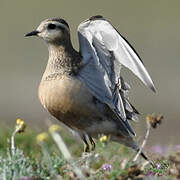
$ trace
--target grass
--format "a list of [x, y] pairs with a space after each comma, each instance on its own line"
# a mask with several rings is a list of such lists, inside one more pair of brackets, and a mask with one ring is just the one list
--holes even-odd
[[[116, 143], [110, 142], [108, 138], [102, 138], [96, 141], [96, 150], [88, 154], [83, 152], [83, 144], [73, 137], [73, 136], [63, 129], [57, 127], [52, 131], [39, 135], [35, 132], [28, 130], [28, 128], [25, 132], [18, 134], [21, 132], [16, 123], [15, 143], [15, 151], [12, 149], [10, 140], [13, 132], [1, 132], [0, 151], [0, 180], [46, 180], [50, 179], [54, 180], [67, 179], [93, 179], [128, 180], [133, 179], [137, 180], [144, 179], [171, 179], [180, 178], [180, 150], [176, 146], [176, 151], [172, 150], [172, 152], [162, 153], [158, 154], [155, 152], [148, 153], [152, 160], [153, 159], [156, 165], [153, 167], [145, 162], [140, 156], [136, 162], [132, 162], [132, 158], [136, 155], [131, 150], [126, 147]], [[62, 147], [64, 142], [68, 148], [62, 151]], [[58, 137], [61, 137], [65, 141], [59, 142]], [[56, 136], [50, 136], [54, 133], [56, 133], [57, 139], [52, 139]], [[62, 143], [59, 149], [58, 147], [58, 143]], [[158, 149], [162, 148], [160, 145]]]

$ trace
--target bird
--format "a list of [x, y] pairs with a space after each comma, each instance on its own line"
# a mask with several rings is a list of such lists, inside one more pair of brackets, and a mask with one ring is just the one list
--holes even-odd
[[[155, 86], [140, 57], [132, 46], [117, 30], [111, 23], [111, 22], [100, 15], [95, 15], [80, 23], [77, 30], [79, 42], [79, 51], [75, 50], [71, 41], [70, 28], [67, 22], [61, 18], [49, 18], [41, 22], [36, 29], [29, 33], [25, 34], [25, 37], [36, 36], [44, 40], [48, 46], [49, 56], [48, 62], [41, 80], [38, 91], [39, 99], [42, 105], [51, 115], [64, 124], [81, 138], [84, 143], [84, 150], [87, 152], [95, 150], [95, 143], [94, 138], [96, 138], [101, 134], [110, 136], [111, 140], [129, 147], [139, 152], [139, 147], [134, 139], [135, 133], [130, 123], [137, 120], [139, 113], [134, 106], [130, 103], [128, 95], [130, 88], [129, 84], [125, 81], [121, 74], [122, 67], [125, 67], [131, 71], [148, 87], [155, 92]], [[147, 160], [149, 159], [141, 152], [142, 157]]]

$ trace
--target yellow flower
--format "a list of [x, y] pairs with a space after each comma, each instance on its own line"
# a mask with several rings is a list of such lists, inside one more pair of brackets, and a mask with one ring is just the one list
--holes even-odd
[[59, 125], [55, 124], [54, 124], [50, 126], [49, 131], [51, 133], [59, 131], [61, 131], [61, 127]]
[[41, 143], [48, 140], [49, 137], [47, 133], [46, 132], [42, 132], [44, 133], [40, 133], [39, 136], [38, 134], [36, 138], [37, 142], [37, 143]]
[[105, 135], [103, 136], [99, 139], [100, 141], [100, 142], [104, 143], [108, 141], [108, 137]]
[[22, 131], [23, 133], [26, 127], [26, 125], [24, 121], [20, 118], [19, 117], [16, 121], [16, 125], [15, 128], [16, 132], [21, 133]]

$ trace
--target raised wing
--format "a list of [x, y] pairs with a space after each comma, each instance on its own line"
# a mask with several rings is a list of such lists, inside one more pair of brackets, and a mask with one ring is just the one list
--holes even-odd
[[[133, 113], [136, 112], [134, 107], [129, 103], [126, 93], [126, 89], [127, 85], [120, 76], [121, 65], [123, 65], [132, 71], [143, 83], [154, 91], [156, 90], [151, 79], [142, 62], [137, 54], [129, 44], [116, 30], [110, 23], [101, 16], [96, 16], [98, 17], [93, 17], [86, 21], [80, 24], [78, 28], [78, 34], [80, 47], [80, 51], [83, 57], [83, 63], [84, 65], [80, 71], [78, 76], [89, 88], [92, 93], [96, 98], [102, 102], [107, 104], [117, 115], [124, 123], [128, 130], [133, 134], [135, 134], [128, 123], [127, 119], [133, 119], [130, 116], [134, 117]], [[132, 112], [129, 115], [128, 112]]]

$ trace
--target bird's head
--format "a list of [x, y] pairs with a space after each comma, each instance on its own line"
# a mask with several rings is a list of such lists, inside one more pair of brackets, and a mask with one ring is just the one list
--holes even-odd
[[69, 26], [65, 20], [60, 18], [49, 18], [51, 19], [47, 19], [41, 22], [37, 29], [31, 32], [26, 34], [25, 37], [32, 36], [37, 36], [41, 38], [47, 42], [47, 43], [54, 44], [59, 44], [66, 43], [66, 41], [70, 39], [70, 33]]

